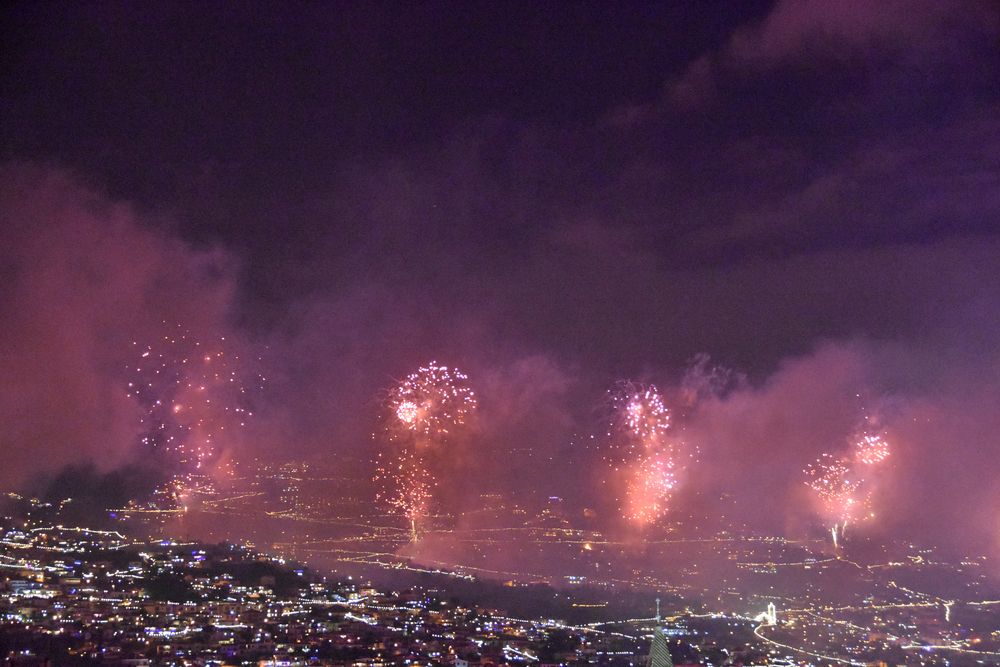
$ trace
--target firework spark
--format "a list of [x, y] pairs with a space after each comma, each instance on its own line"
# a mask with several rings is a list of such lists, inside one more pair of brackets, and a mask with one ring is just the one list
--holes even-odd
[[407, 431], [433, 440], [447, 436], [451, 430], [466, 423], [477, 407], [477, 400], [474, 391], [467, 385], [468, 377], [459, 370], [441, 366], [433, 362], [411, 374], [391, 391], [388, 402], [392, 418], [387, 427], [398, 433]]
[[635, 465], [630, 472], [627, 490], [627, 504], [625, 514], [630, 521], [639, 525], [648, 525], [660, 519], [667, 511], [669, 501], [676, 486], [675, 461], [660, 453], [654, 453]]
[[630, 382], [624, 382], [611, 392], [611, 399], [614, 410], [612, 424], [612, 430], [628, 434], [629, 446], [655, 447], [657, 442], [670, 426], [669, 412], [664, 404], [662, 396], [654, 385], [645, 386]]
[[253, 415], [251, 404], [252, 395], [264, 386], [265, 378], [257, 373], [249, 382], [241, 374], [242, 365], [238, 356], [228, 351], [225, 338], [207, 342], [196, 340], [185, 330], [173, 335], [165, 335], [154, 344], [144, 345], [133, 342], [138, 359], [128, 366], [131, 376], [126, 392], [142, 409], [140, 442], [146, 447], [166, 453], [184, 469], [202, 469], [217, 456], [225, 434], [242, 428]]
[[430, 463], [430, 457], [445, 444], [454, 433], [469, 422], [478, 407], [476, 395], [468, 384], [468, 377], [459, 370], [442, 366], [433, 361], [408, 376], [390, 391], [386, 403], [385, 427], [388, 450], [380, 454], [376, 469], [377, 500], [394, 512], [407, 518], [410, 524], [412, 540], [417, 540], [419, 523], [428, 515], [436, 482]]
[[842, 535], [848, 524], [870, 517], [870, 495], [863, 490], [864, 480], [853, 467], [850, 460], [836, 457], [830, 454], [824, 454], [816, 461], [805, 468], [806, 484], [820, 501], [822, 514], [832, 521], [831, 533], [836, 547], [838, 539], [838, 534]]
[[855, 441], [855, 456], [856, 460], [865, 465], [874, 465], [882, 462], [890, 455], [891, 451], [890, 446], [884, 437], [878, 434], [864, 434]]
[[623, 517], [642, 527], [654, 523], [665, 515], [677, 483], [677, 470], [678, 444], [674, 438], [667, 437], [670, 427], [670, 416], [660, 393], [655, 386], [622, 381], [610, 394], [612, 409], [611, 429], [608, 434], [612, 444], [612, 451], [608, 461], [617, 469], [624, 469], [626, 494], [622, 509]]
[[410, 522], [411, 539], [416, 540], [418, 521], [427, 516], [435, 482], [426, 465], [413, 450], [405, 450], [392, 457], [380, 453], [377, 463], [375, 476], [376, 486], [376, 501], [388, 507], [392, 512], [402, 515]]
[[867, 466], [875, 465], [880, 463], [891, 455], [891, 446], [884, 436], [881, 426], [882, 416], [880, 410], [870, 412], [866, 405], [866, 401], [860, 392], [856, 396], [859, 402], [861, 414], [863, 418], [860, 427], [855, 431], [854, 442], [854, 456], [856, 461]]

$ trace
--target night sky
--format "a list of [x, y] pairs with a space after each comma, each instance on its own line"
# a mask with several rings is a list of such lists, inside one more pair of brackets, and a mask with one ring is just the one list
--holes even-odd
[[[880, 489], [881, 530], [931, 534], [935, 541], [1000, 550], [1000, 16], [993, 2], [782, 0], [773, 2], [622, 3], [7, 3], [2, 10], [0, 236], [0, 482], [12, 487], [82, 460], [109, 470], [136, 457], [137, 411], [122, 387], [135, 346], [179, 325], [204, 338], [226, 336], [270, 376], [254, 425], [226, 445], [235, 457], [317, 458], [362, 468], [373, 454], [380, 391], [431, 358], [466, 370], [480, 395], [482, 413], [470, 456], [484, 487], [560, 494], [596, 506], [601, 489], [583, 442], [602, 429], [603, 392], [621, 377], [654, 383], [677, 396], [699, 378], [688, 370], [699, 353], [732, 372], [729, 384], [678, 410], [701, 454], [684, 482], [689, 495], [737, 494], [751, 521], [778, 528], [797, 523], [802, 468], [820, 452], [840, 448], [859, 420], [859, 398], [881, 419], [897, 447]], [[530, 462], [511, 463], [510, 448], [533, 451]]]

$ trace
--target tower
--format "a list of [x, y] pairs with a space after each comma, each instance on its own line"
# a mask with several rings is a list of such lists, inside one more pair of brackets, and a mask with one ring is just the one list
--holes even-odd
[[673, 667], [673, 663], [667, 645], [667, 640], [662, 628], [657, 627], [654, 632], [653, 638], [651, 644], [649, 658], [647, 663], [647, 667]]
[[776, 610], [776, 605], [772, 602], [768, 604], [767, 615], [769, 625], [777, 625]]
[[656, 625], [651, 643], [649, 657], [647, 663], [647, 667], [673, 667], [673, 663], [668, 649], [666, 636], [661, 625], [660, 606], [660, 601], [658, 597], [656, 600], [657, 609], [656, 618]]

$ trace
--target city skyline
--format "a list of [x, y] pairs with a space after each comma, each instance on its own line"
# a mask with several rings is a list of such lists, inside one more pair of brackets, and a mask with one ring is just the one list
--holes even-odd
[[[849, 661], [881, 653], [915, 659], [920, 645], [971, 652], [1000, 576], [1000, 45], [1000, 10], [989, 0], [782, 0], [544, 4], [427, 2], [74, 4], [14, 2], [0, 10], [0, 378], [0, 474], [5, 556], [16, 559], [22, 532], [50, 524], [127, 533], [129, 538], [256, 544], [260, 552], [362, 577], [427, 576], [455, 585], [552, 585], [554, 596], [591, 587], [676, 595], [671, 612], [685, 623], [715, 613], [739, 625], [743, 645], [808, 654], [811, 641]], [[630, 619], [641, 602], [622, 598], [615, 613]], [[676, 641], [700, 652], [694, 629]], [[668, 636], [675, 664], [688, 654]], [[538, 635], [550, 650], [565, 637]]]

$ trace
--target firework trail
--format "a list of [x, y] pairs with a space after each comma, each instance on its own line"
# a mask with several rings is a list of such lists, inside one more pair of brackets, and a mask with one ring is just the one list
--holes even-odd
[[608, 459], [616, 471], [624, 469], [626, 477], [626, 496], [621, 509], [625, 518], [636, 525], [645, 526], [656, 522], [666, 514], [677, 480], [678, 442], [670, 434], [670, 415], [662, 396], [655, 386], [623, 381], [609, 393], [613, 412], [608, 435], [612, 445], [612, 452]]
[[226, 338], [205, 342], [197, 340], [184, 330], [173, 335], [165, 335], [153, 344], [144, 345], [133, 341], [137, 358], [128, 367], [130, 374], [126, 392], [142, 409], [140, 442], [150, 449], [167, 454], [172, 463], [187, 471], [203, 469], [216, 458], [226, 432], [235, 431], [244, 426], [253, 413], [250, 406], [253, 395], [263, 387], [266, 378], [258, 374], [247, 380], [241, 374], [241, 358], [227, 350]]
[[864, 479], [857, 473], [849, 459], [839, 458], [829, 454], [824, 454], [816, 461], [805, 468], [806, 484], [819, 500], [823, 515], [832, 521], [831, 532], [835, 548], [838, 544], [838, 535], [842, 536], [848, 524], [870, 517], [870, 496], [863, 490]]
[[403, 450], [391, 458], [384, 453], [380, 453], [377, 462], [375, 475], [376, 489], [376, 501], [386, 506], [393, 512], [404, 516], [409, 522], [412, 542], [417, 540], [417, 522], [428, 514], [434, 481], [426, 465], [413, 450]]
[[428, 515], [436, 480], [431, 467], [433, 455], [459, 430], [471, 420], [478, 406], [476, 395], [468, 383], [468, 377], [459, 370], [439, 365], [433, 361], [408, 376], [390, 391], [386, 401], [385, 432], [389, 451], [380, 455], [374, 478], [378, 489], [377, 500], [409, 520], [412, 540], [417, 540], [419, 523]]

